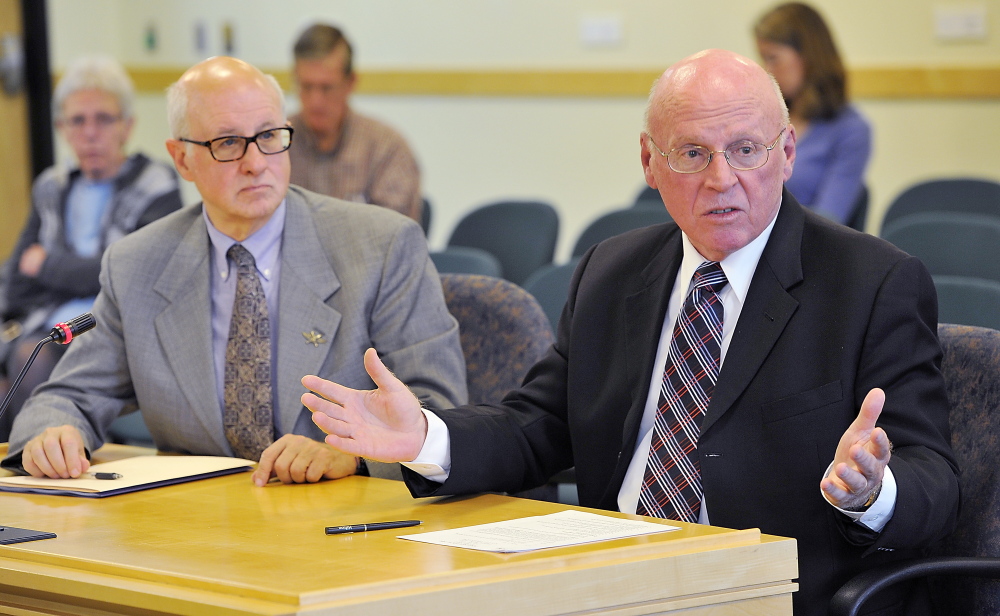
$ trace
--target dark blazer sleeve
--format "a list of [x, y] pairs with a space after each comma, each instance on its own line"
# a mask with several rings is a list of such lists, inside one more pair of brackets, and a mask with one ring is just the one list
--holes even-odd
[[15, 318], [27, 314], [40, 295], [46, 291], [37, 279], [23, 275], [18, 271], [20, 258], [26, 248], [37, 241], [40, 224], [40, 218], [36, 211], [33, 207], [27, 222], [20, 235], [14, 249], [5, 266], [5, 274], [7, 278], [4, 285], [4, 318]]
[[[859, 370], [856, 397], [861, 398], [873, 387], [882, 387], [886, 392], [886, 403], [878, 422], [894, 444], [890, 465], [898, 487], [895, 512], [871, 548], [923, 548], [942, 538], [953, 529], [957, 519], [959, 497], [958, 468], [951, 450], [947, 412], [948, 404], [940, 369], [941, 353], [937, 337], [937, 299], [932, 280], [926, 269], [917, 259], [910, 257], [893, 268], [878, 291]], [[856, 533], [848, 533], [849, 540], [857, 538]]]
[[92, 296], [97, 294], [100, 290], [99, 278], [101, 263], [101, 256], [83, 257], [62, 246], [48, 253], [38, 278], [44, 286], [64, 294], [67, 298]]

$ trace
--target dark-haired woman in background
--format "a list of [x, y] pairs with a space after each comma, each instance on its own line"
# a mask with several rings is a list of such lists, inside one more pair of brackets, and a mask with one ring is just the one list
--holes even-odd
[[797, 155], [792, 176], [785, 186], [803, 204], [836, 221], [847, 224], [863, 189], [865, 170], [871, 154], [871, 130], [867, 121], [847, 100], [845, 70], [829, 30], [819, 13], [807, 5], [795, 2], [779, 5], [761, 17], [753, 29], [764, 67], [775, 77], [788, 104], [791, 120], [797, 131]]

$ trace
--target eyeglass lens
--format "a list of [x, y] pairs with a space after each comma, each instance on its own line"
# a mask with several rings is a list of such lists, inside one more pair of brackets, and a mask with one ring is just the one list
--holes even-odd
[[[730, 165], [734, 168], [740, 170], [749, 170], [757, 168], [766, 163], [768, 156], [768, 150], [765, 145], [751, 142], [742, 142], [728, 146], [724, 153]], [[707, 168], [714, 153], [701, 146], [684, 146], [671, 151], [668, 155], [668, 161], [671, 167], [677, 171], [687, 173], [700, 171]]]
[[213, 156], [221, 162], [236, 160], [244, 156], [250, 142], [255, 142], [262, 154], [277, 154], [286, 150], [290, 146], [291, 138], [291, 131], [287, 128], [278, 128], [263, 131], [250, 138], [235, 136], [222, 137], [211, 141], [210, 145]]

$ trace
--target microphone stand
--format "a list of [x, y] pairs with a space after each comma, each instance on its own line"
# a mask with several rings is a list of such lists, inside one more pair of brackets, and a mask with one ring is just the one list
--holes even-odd
[[[44, 345], [54, 341], [64, 345], [69, 344], [74, 337], [93, 328], [96, 323], [94, 318], [89, 312], [67, 322], [57, 324], [46, 338], [42, 339], [35, 347], [29, 358], [12, 384], [0, 407], [0, 418], [4, 414], [14, 394], [29, 368]], [[51, 538], [55, 538], [56, 534], [45, 531], [37, 531], [0, 525], [0, 545], [5, 545]]]

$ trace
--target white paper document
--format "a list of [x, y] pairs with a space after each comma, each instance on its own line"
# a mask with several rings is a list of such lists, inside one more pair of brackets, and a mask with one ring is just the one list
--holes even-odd
[[517, 519], [455, 529], [399, 536], [403, 539], [453, 547], [496, 552], [518, 552], [588, 543], [669, 531], [679, 530], [679, 527], [659, 523], [624, 519], [574, 510], [567, 510], [559, 513]]

